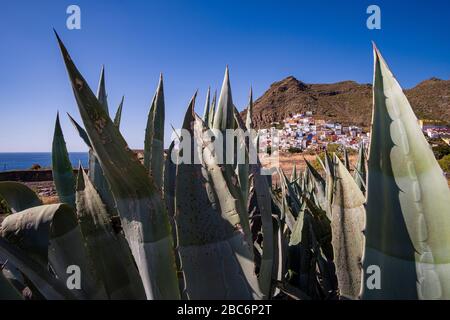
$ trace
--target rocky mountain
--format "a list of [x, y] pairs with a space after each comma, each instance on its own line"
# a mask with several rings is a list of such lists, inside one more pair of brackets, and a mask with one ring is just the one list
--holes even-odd
[[[256, 128], [268, 127], [272, 122], [281, 121], [292, 114], [310, 111], [317, 117], [340, 122], [344, 124], [354, 124], [365, 127], [369, 127], [371, 122], [372, 106], [372, 84], [360, 84], [353, 81], [347, 81], [329, 84], [307, 84], [291, 76], [280, 81], [273, 83], [263, 95], [255, 101], [254, 106], [253, 120]], [[418, 118], [433, 119], [439, 119], [450, 123], [450, 80], [444, 80], [433, 78], [422, 82], [412, 89], [404, 90]], [[246, 116], [246, 109], [240, 115]]]

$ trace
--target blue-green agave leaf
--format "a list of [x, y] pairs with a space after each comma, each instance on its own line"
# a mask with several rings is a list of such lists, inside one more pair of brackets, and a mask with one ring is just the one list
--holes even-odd
[[365, 198], [349, 172], [343, 163], [335, 155], [335, 185], [333, 198], [331, 219], [332, 237], [332, 243], [334, 254], [334, 262], [336, 266], [336, 272], [340, 293], [346, 296], [354, 299], [358, 298], [361, 288], [361, 282], [362, 276], [361, 263], [364, 247], [364, 239], [363, 232], [365, 225], [365, 207], [364, 209]]
[[74, 119], [68, 112], [67, 114], [72, 124], [77, 131], [79, 135], [85, 143], [90, 149], [92, 148], [89, 138], [86, 132]]
[[234, 128], [234, 105], [232, 99], [231, 87], [229, 77], [229, 70], [227, 65], [225, 72], [224, 78], [218, 102], [217, 109], [214, 114], [214, 120], [212, 128], [217, 129], [223, 131]]
[[365, 270], [372, 265], [378, 265], [382, 273], [380, 281], [381, 286], [379, 290], [371, 290], [363, 285], [363, 299], [450, 299], [450, 212], [450, 192], [445, 178], [418, 124], [417, 119], [399, 84], [391, 72], [378, 50], [374, 46], [374, 105], [368, 167], [366, 240], [363, 269]]
[[75, 208], [75, 179], [72, 165], [70, 161], [63, 134], [61, 128], [58, 114], [56, 118], [55, 128], [52, 147], [52, 167], [53, 179], [60, 202], [66, 203]]
[[357, 166], [356, 164], [354, 179], [355, 179], [356, 183], [363, 193], [365, 193], [366, 189], [366, 181], [367, 177], [366, 170], [366, 158], [364, 144], [365, 143], [361, 142], [358, 154]]
[[107, 295], [108, 299], [145, 299], [145, 292], [137, 269], [126, 241], [120, 233], [116, 233], [112, 227], [109, 215], [106, 210], [106, 208], [92, 183], [80, 165], [78, 172], [76, 197], [77, 213], [78, 220], [85, 242], [88, 253]]
[[[0, 255], [6, 259], [23, 273], [29, 279], [42, 295], [44, 297], [48, 300], [73, 300], [77, 297], [67, 288], [65, 283], [54, 277], [48, 270], [46, 266], [43, 266], [28, 256], [23, 250], [11, 244], [0, 236]], [[8, 297], [13, 298], [11, 291], [8, 292]], [[2, 291], [7, 289], [2, 285]]]
[[[66, 204], [53, 204], [34, 207], [6, 217], [2, 222], [0, 232], [2, 237], [25, 252], [32, 260], [38, 263], [44, 268], [49, 264], [57, 277], [65, 284], [71, 273], [67, 273], [68, 267], [74, 265], [78, 266], [82, 275], [80, 289], [72, 289], [73, 294], [80, 299], [105, 299], [106, 295], [98, 280], [98, 275], [92, 267], [92, 262], [88, 256], [84, 245], [84, 241], [73, 208]], [[22, 271], [20, 266], [11, 261], [18, 269]]]
[[150, 110], [148, 117], [145, 137], [144, 154], [144, 166], [149, 169], [149, 172], [157, 188], [162, 188], [164, 171], [163, 173], [164, 157], [164, 130], [165, 108], [164, 100], [163, 79], [161, 74], [156, 92], [153, 98]]
[[261, 295], [254, 270], [253, 259], [250, 251], [252, 249], [245, 240], [245, 236], [239, 226], [239, 215], [235, 213], [236, 223], [230, 223], [228, 207], [233, 204], [234, 200], [229, 191], [219, 166], [212, 160], [209, 148], [201, 142], [202, 131], [208, 129], [202, 120], [194, 114], [195, 95], [191, 101], [185, 117], [183, 128], [189, 131], [194, 138], [201, 140], [197, 143], [191, 140], [191, 152], [199, 152], [201, 163], [197, 164], [190, 164], [182, 163], [177, 166], [176, 187], [176, 220], [178, 239], [178, 248], [185, 280], [185, 290], [189, 299], [258, 299]]
[[10, 181], [4, 181], [0, 183], [0, 199], [5, 200], [9, 209], [14, 213], [33, 207], [43, 204], [34, 191], [22, 183]]
[[205, 104], [204, 110], [203, 121], [206, 123], [204, 124], [209, 124], [210, 108], [211, 107], [210, 100], [210, 87], [208, 87]]
[[160, 192], [156, 187], [154, 182], [135, 154], [129, 147], [121, 134], [89, 87], [83, 76], [79, 73], [66, 49], [57, 35], [59, 43], [82, 119], [96, 155], [110, 187], [115, 200], [124, 233], [136, 262], [148, 299], [179, 299], [178, 283], [176, 273], [172, 239], [165, 205], [161, 198]]
[[214, 96], [213, 96], [210, 108], [210, 113], [208, 119], [208, 123], [207, 123], [209, 128], [213, 128], [214, 119], [216, 108], [217, 95], [217, 91], [215, 91]]
[[109, 111], [107, 99], [107, 95], [105, 81], [105, 69], [103, 64], [100, 75], [100, 78], [97, 91], [97, 97], [99, 102], [109, 116]]
[[124, 96], [122, 96], [122, 98], [118, 108], [115, 115], [114, 120], [114, 124], [120, 129], [121, 118], [122, 116], [122, 112], [124, 100]]

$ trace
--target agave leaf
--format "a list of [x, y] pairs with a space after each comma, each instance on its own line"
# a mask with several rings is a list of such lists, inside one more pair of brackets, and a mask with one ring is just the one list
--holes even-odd
[[306, 202], [303, 202], [300, 210], [299, 215], [296, 220], [289, 240], [289, 245], [292, 246], [298, 245], [301, 241], [301, 238], [304, 221], [304, 212], [306, 208]]
[[344, 164], [347, 170], [350, 171], [350, 162], [349, 160], [347, 148], [343, 147], [344, 159]]
[[52, 148], [52, 167], [53, 179], [60, 202], [66, 203], [75, 208], [75, 179], [73, 173], [73, 168], [69, 158], [63, 134], [61, 128], [58, 113], [56, 120]]
[[333, 196], [334, 190], [333, 192], [334, 184], [334, 166], [333, 161], [328, 152], [326, 150], [325, 155], [325, 165], [326, 171], [325, 186], [325, 190], [327, 202], [327, 207], [326, 211], [329, 216], [331, 212], [331, 204], [333, 200]]
[[[254, 299], [260, 297], [258, 285], [250, 252], [251, 248], [245, 241], [245, 237], [238, 223], [230, 223], [227, 209], [217, 193], [217, 187], [221, 187], [222, 199], [228, 188], [223, 178], [221, 184], [217, 184], [218, 179], [217, 174], [222, 175], [220, 168], [209, 158], [209, 162], [202, 160], [200, 164], [190, 164], [182, 163], [177, 166], [176, 187], [176, 220], [178, 239], [178, 248], [185, 280], [185, 290], [189, 299]], [[201, 119], [194, 114], [195, 94], [189, 105], [184, 121], [183, 128], [189, 131], [198, 142], [191, 140], [191, 156], [195, 151], [200, 154], [200, 159], [211, 157], [201, 140], [203, 130], [207, 129]], [[236, 214], [237, 222], [240, 216]]]
[[214, 119], [215, 115], [216, 105], [217, 95], [217, 91], [215, 91], [214, 96], [213, 96], [210, 108], [210, 113], [208, 119], [208, 126], [209, 128], [213, 128]]
[[[226, 206], [226, 211], [232, 225], [235, 225], [235, 220], [239, 222], [247, 238], [248, 243], [252, 246], [251, 235], [248, 212], [239, 183], [239, 178], [236, 176], [235, 169], [236, 160], [233, 164], [219, 164], [221, 172], [214, 172], [211, 177], [217, 177], [219, 183], [225, 182], [227, 186], [222, 186], [229, 191], [222, 194], [221, 188], [216, 186], [216, 190], [219, 194], [220, 199], [225, 202], [221, 206]], [[214, 123], [212, 128], [221, 132], [223, 136], [223, 146], [222, 151], [224, 156], [231, 152], [236, 156], [235, 150], [227, 150], [226, 130], [234, 129], [239, 125], [243, 127], [243, 123], [233, 103], [232, 99], [228, 68], [227, 66], [225, 73], [217, 110], [214, 117]], [[217, 152], [211, 148], [215, 146], [211, 143], [207, 151], [212, 154]]]
[[378, 50], [374, 46], [374, 107], [372, 121], [372, 128], [368, 167], [366, 244], [364, 258], [364, 269], [371, 265], [378, 265], [382, 271], [380, 290], [373, 290], [363, 287], [363, 298], [402, 299], [450, 299], [450, 226], [450, 192], [445, 178], [418, 124], [417, 119], [405, 95]]
[[116, 209], [116, 205], [109, 183], [106, 178], [98, 158], [95, 153], [94, 149], [89, 149], [89, 166], [88, 175], [93, 184], [100, 195], [102, 200], [107, 207], [107, 211], [110, 216], [117, 216], [118, 214]]
[[175, 213], [174, 203], [175, 197], [176, 173], [176, 164], [173, 162], [171, 157], [175, 146], [175, 141], [172, 141], [168, 149], [167, 155], [165, 160], [164, 171], [165, 175], [164, 180], [164, 197], [166, 204], [168, 215], [173, 220]]
[[111, 193], [109, 185], [104, 176], [102, 169], [93, 149], [88, 136], [85, 130], [68, 114], [69, 118], [76, 129], [80, 136], [89, 148], [88, 157], [88, 164], [89, 168], [88, 172], [89, 176], [93, 183], [95, 187], [98, 191], [102, 199], [106, 205], [108, 214], [112, 216], [116, 216], [117, 214], [113, 197]]
[[122, 112], [124, 100], [124, 96], [122, 96], [122, 98], [118, 108], [116, 114], [115, 113], [114, 124], [118, 127], [116, 128], [120, 128], [121, 119], [122, 115]]
[[[364, 192], [366, 190], [367, 186], [366, 187], [366, 182], [360, 174], [356, 169], [355, 167], [355, 178], [356, 176], [355, 182], [359, 182], [362, 188], [361, 191]], [[357, 184], [358, 186], [358, 183]]]
[[246, 124], [246, 128], [251, 129], [253, 128], [252, 118], [253, 112], [253, 97], [252, 88], [250, 88], [249, 99], [249, 103], [247, 108], [246, 121], [245, 126]]
[[88, 136], [85, 130], [68, 114], [69, 118], [81, 137], [89, 148], [88, 158], [89, 160], [89, 169], [88, 174], [96, 189], [99, 193], [103, 201], [106, 205], [108, 214], [111, 216], [116, 216], [117, 214], [113, 197], [108, 183], [104, 176], [102, 169], [93, 149]]
[[234, 128], [234, 107], [232, 99], [231, 87], [229, 77], [229, 70], [227, 65], [225, 72], [224, 78], [220, 94], [217, 109], [214, 115], [214, 120], [212, 128], [217, 129], [223, 131]]
[[306, 159], [304, 160], [307, 165], [307, 169], [310, 174], [312, 179], [315, 182], [313, 183], [314, 189], [314, 194], [321, 209], [327, 211], [327, 215], [330, 219], [331, 218], [331, 214], [332, 213], [328, 212], [329, 207], [326, 194], [326, 183], [324, 179], [322, 177], [309, 162]]
[[86, 132], [73, 118], [68, 112], [67, 114], [71, 122], [77, 131], [79, 135], [85, 143], [89, 148], [90, 149], [92, 148], [89, 138]]
[[11, 282], [6, 279], [6, 278], [1, 271], [0, 274], [0, 300], [23, 300], [22, 296], [17, 289], [13, 286]]
[[363, 193], [365, 193], [366, 189], [366, 161], [364, 144], [365, 143], [361, 142], [358, 154], [358, 158], [357, 165], [355, 170], [355, 174], [354, 178], [358, 186]]
[[314, 290], [313, 290], [315, 274], [311, 272], [312, 268], [315, 268], [314, 253], [313, 247], [314, 237], [311, 221], [312, 217], [307, 210], [300, 213], [292, 230], [293, 241], [290, 241], [288, 253], [288, 257], [289, 281], [298, 288], [313, 297], [315, 297]]
[[162, 188], [163, 182], [164, 149], [164, 129], [165, 109], [164, 100], [163, 79], [161, 74], [156, 92], [153, 99], [148, 117], [146, 130], [144, 152], [144, 166], [149, 169], [149, 172], [155, 183], [158, 188]]
[[316, 240], [320, 245], [322, 249], [324, 254], [329, 261], [333, 261], [333, 249], [331, 243], [332, 237], [331, 222], [327, 215], [326, 211], [318, 207], [311, 199], [304, 195], [302, 197], [311, 216], [311, 222], [314, 229]]
[[76, 299], [75, 295], [70, 291], [69, 291], [64, 283], [57, 279], [43, 266], [29, 257], [24, 251], [19, 248], [12, 245], [0, 236], [0, 256], [7, 259], [9, 263], [13, 264], [15, 266], [26, 276], [47, 300], [71, 300]]
[[61, 41], [57, 36], [83, 122], [91, 142], [113, 194], [121, 220], [122, 227], [141, 276], [148, 299], [178, 299], [179, 295], [173, 251], [173, 247], [166, 209], [159, 192], [152, 179], [148, 177], [146, 169], [139, 161], [107, 114], [94, 95], [86, 82], [73, 63], [66, 49]]
[[318, 187], [320, 187], [324, 192], [325, 190], [325, 186], [326, 182], [317, 170], [312, 166], [310, 162], [305, 159], [304, 160], [307, 166], [307, 170], [309, 171], [313, 178], [316, 183], [317, 181]]
[[290, 182], [293, 182], [297, 180], [297, 172], [296, 165], [294, 162], [294, 165], [292, 169], [290, 180]]
[[295, 222], [299, 215], [301, 211], [301, 204], [290, 184], [288, 179], [282, 169], [278, 167], [278, 172], [280, 177], [280, 181], [283, 197], [283, 211], [282, 209], [283, 214], [282, 218], [284, 218], [286, 224], [291, 232], [294, 228]]
[[237, 156], [235, 160], [236, 162], [236, 171], [238, 178], [240, 189], [245, 206], [246, 208], [248, 204], [250, 171], [250, 165], [249, 150], [251, 141], [251, 137], [247, 137], [246, 135], [249, 131], [245, 126], [241, 117], [237, 109], [234, 106], [234, 116], [238, 131], [237, 142], [238, 140], [237, 150], [240, 154], [245, 153], [244, 163], [237, 163], [238, 161]]
[[98, 85], [97, 96], [99, 102], [106, 112], [109, 117], [109, 111], [107, 99], [107, 95], [105, 81], [105, 69], [103, 64], [102, 66], [99, 83]]
[[334, 254], [334, 260], [336, 267], [336, 273], [341, 294], [348, 296], [354, 299], [358, 297], [361, 287], [361, 261], [364, 248], [364, 241], [363, 230], [365, 226], [365, 211], [364, 206], [365, 198], [343, 163], [335, 155], [335, 171], [336, 175], [331, 217], [332, 237], [332, 243]]
[[316, 155], [316, 160], [318, 161], [322, 168], [325, 173], [326, 173], [326, 168], [320, 156], [318, 155]]
[[[274, 221], [273, 228], [274, 252], [274, 257], [273, 270], [272, 272], [274, 281], [281, 281], [285, 278], [286, 270], [286, 264], [288, 248], [288, 243], [286, 235], [283, 231], [285, 224], [281, 220], [278, 215], [274, 214], [273, 217]], [[272, 288], [272, 296], [279, 294], [279, 289], [275, 288]], [[272, 201], [273, 206], [275, 201]]]
[[206, 123], [204, 124], [209, 124], [210, 108], [211, 107], [210, 102], [210, 87], [208, 87], [208, 88], [205, 105], [204, 110], [203, 121]]
[[38, 206], [42, 204], [41, 200], [38, 197], [32, 190], [22, 183], [9, 181], [0, 182], [0, 198], [5, 200], [8, 206], [12, 213], [14, 213], [33, 207]]
[[261, 217], [263, 241], [263, 248], [260, 268], [258, 280], [264, 298], [269, 298], [272, 291], [272, 278], [274, 267], [275, 252], [274, 247], [274, 235], [272, 215], [272, 200], [269, 186], [266, 177], [261, 174], [261, 164], [252, 165], [252, 172], [251, 179], [253, 182], [254, 190], [256, 194], [257, 208]]
[[[66, 282], [71, 273], [67, 273], [68, 266], [75, 265], [80, 268], [81, 275], [81, 288], [72, 290], [74, 294], [79, 298], [83, 298], [102, 299], [106, 298], [103, 288], [99, 285], [97, 276], [92, 268], [91, 261], [88, 257], [85, 250], [83, 238], [78, 225], [74, 210], [68, 204], [55, 204], [51, 205], [43, 205], [25, 210], [18, 213], [10, 215], [4, 219], [1, 225], [1, 236], [21, 249], [35, 261], [45, 268], [49, 264], [56, 275], [60, 280]], [[20, 266], [13, 262], [14, 265], [21, 270]]]
[[145, 299], [145, 292], [130, 251], [125, 241], [121, 234], [117, 234], [113, 231], [106, 208], [90, 180], [80, 165], [78, 172], [76, 199], [78, 220], [86, 245], [89, 255], [105, 289], [108, 299]]

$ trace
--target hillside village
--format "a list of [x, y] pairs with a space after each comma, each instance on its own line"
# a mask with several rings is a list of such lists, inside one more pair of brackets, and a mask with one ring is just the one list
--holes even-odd
[[[315, 152], [325, 150], [328, 144], [332, 143], [340, 145], [345, 148], [357, 150], [361, 143], [367, 145], [370, 139], [370, 133], [365, 131], [363, 128], [356, 125], [343, 125], [339, 123], [314, 117], [312, 110], [305, 113], [297, 113], [284, 119], [282, 123], [276, 122], [272, 123], [271, 127], [267, 129], [261, 129], [261, 134], [265, 136], [261, 141], [261, 147], [271, 147], [276, 143], [281, 151], [296, 152], [311, 151]], [[449, 145], [450, 128], [436, 121], [432, 122], [423, 120], [418, 121], [425, 135], [430, 139], [441, 138]]]
[[[274, 143], [278, 145], [281, 151], [299, 152], [307, 150], [310, 151], [319, 151], [324, 150], [329, 143], [333, 143], [341, 145], [346, 148], [357, 149], [361, 142], [367, 144], [369, 140], [369, 133], [364, 132], [362, 128], [355, 125], [343, 125], [339, 123], [314, 117], [310, 110], [305, 113], [298, 113], [284, 119], [282, 123], [274, 122], [269, 129], [262, 129], [262, 134], [266, 136], [265, 145], [263, 139], [261, 147], [271, 147]], [[276, 135], [274, 130], [278, 130]]]

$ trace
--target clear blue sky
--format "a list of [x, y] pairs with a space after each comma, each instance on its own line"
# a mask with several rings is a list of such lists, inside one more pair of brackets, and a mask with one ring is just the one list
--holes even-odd
[[[189, 99], [195, 90], [199, 88], [198, 113], [202, 111], [207, 87], [220, 88], [225, 66], [229, 65], [234, 100], [239, 109], [245, 108], [249, 87], [253, 86], [255, 97], [260, 96], [273, 82], [290, 75], [309, 83], [351, 80], [367, 83], [372, 81], [372, 62], [371, 39], [377, 43], [403, 87], [408, 88], [429, 77], [450, 78], [450, 0], [406, 1], [278, 1], [250, 0], [202, 1], [188, 0], [150, 1], [76, 0], [10, 1], [1, 0], [0, 16], [0, 151], [50, 151], [56, 110], [62, 113], [62, 125], [70, 152], [87, 150], [75, 133], [65, 114], [69, 111], [76, 119], [80, 119], [52, 28], [58, 31], [77, 65], [95, 91], [101, 66], [105, 63], [110, 110], [114, 114], [122, 94], [126, 95], [122, 123], [122, 132], [132, 148], [142, 148], [147, 114], [160, 72], [164, 73], [166, 105], [166, 138], [170, 135], [170, 123], [179, 128]], [[381, 6], [382, 30], [368, 30], [366, 26], [366, 7], [372, 3]], [[82, 29], [69, 31], [66, 27], [66, 7], [74, 3], [81, 7]]]

